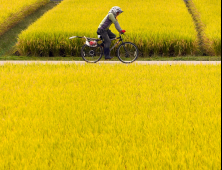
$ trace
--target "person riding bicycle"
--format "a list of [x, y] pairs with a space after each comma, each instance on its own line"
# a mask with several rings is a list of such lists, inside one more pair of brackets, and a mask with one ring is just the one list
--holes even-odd
[[99, 35], [103, 37], [101, 37], [104, 41], [104, 51], [105, 59], [112, 59], [112, 57], [110, 57], [110, 49], [111, 41], [110, 39], [116, 38], [116, 35], [114, 33], [113, 34], [109, 28], [113, 22], [115, 24], [115, 28], [122, 34], [126, 32], [125, 30], [122, 30], [116, 18], [117, 16], [123, 12], [120, 7], [116, 6], [115, 6], [113, 7], [112, 7], [107, 16], [103, 19], [98, 28], [97, 33]]

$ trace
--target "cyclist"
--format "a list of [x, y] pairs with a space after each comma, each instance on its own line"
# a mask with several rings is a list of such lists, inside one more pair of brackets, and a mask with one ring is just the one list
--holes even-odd
[[112, 57], [110, 57], [110, 49], [111, 41], [110, 39], [116, 38], [116, 35], [114, 33], [113, 34], [109, 28], [113, 22], [115, 24], [115, 28], [122, 34], [126, 32], [125, 30], [122, 30], [117, 20], [117, 16], [121, 14], [123, 12], [120, 7], [116, 6], [115, 6], [113, 7], [112, 7], [107, 16], [103, 19], [98, 28], [97, 33], [97, 34], [101, 36], [101, 37], [104, 41], [104, 49], [105, 59], [112, 59]]

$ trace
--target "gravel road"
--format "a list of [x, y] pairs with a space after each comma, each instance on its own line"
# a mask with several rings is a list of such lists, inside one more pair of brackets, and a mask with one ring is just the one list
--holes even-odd
[[[211, 64], [215, 65], [217, 64], [221, 64], [221, 61], [135, 61], [133, 64], [153, 65], [160, 65], [167, 64], [171, 65], [178, 64], [191, 64], [195, 65], [200, 64], [206, 65], [204, 64]], [[9, 64], [34, 64], [32, 63], [39, 64], [75, 64], [86, 64], [86, 62], [82, 61], [0, 61], [0, 65]], [[101, 61], [96, 64], [123, 64], [119, 61]]]

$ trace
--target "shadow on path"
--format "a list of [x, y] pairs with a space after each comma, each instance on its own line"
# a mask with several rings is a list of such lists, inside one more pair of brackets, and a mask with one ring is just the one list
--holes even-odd
[[29, 27], [29, 25], [30, 25], [37, 20], [45, 13], [57, 5], [57, 3], [53, 2], [51, 2], [49, 3], [35, 11], [35, 12], [26, 17], [16, 25], [9, 30], [1, 36], [0, 37], [0, 56], [2, 56], [10, 51], [15, 44], [16, 44], [18, 36], [21, 32]]

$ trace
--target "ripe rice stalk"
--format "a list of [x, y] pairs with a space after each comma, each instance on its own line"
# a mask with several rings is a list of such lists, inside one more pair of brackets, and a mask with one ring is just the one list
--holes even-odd
[[120, 169], [130, 169], [134, 170], [143, 169], [196, 169], [221, 169], [221, 65], [143, 65], [133, 64], [129, 65], [117, 64], [112, 65], [106, 64], [86, 64], [82, 65], [76, 64], [29, 64], [25, 65], [19, 64], [6, 64], [0, 66], [0, 169], [53, 169], [57, 170], [70, 169], [109, 169], [113, 170]]

